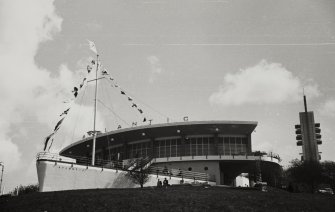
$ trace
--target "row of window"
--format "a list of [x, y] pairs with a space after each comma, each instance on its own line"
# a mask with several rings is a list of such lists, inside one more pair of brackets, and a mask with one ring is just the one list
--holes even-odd
[[[167, 139], [155, 141], [155, 149], [153, 157], [162, 158], [166, 157], [189, 156], [215, 155], [216, 151], [219, 155], [226, 155], [243, 154], [247, 152], [247, 137], [235, 137], [231, 136], [229, 137], [218, 137], [218, 142], [217, 147], [214, 146], [214, 137], [192, 137], [185, 140], [184, 153], [182, 153], [181, 139], [177, 138]], [[130, 158], [145, 157], [151, 155], [152, 153], [150, 142], [144, 142], [132, 144], [128, 144], [127, 149], [128, 154], [124, 156], [124, 147], [120, 146], [115, 148], [111, 148], [105, 151], [104, 155], [108, 154], [112, 159], [116, 158], [123, 159]]]

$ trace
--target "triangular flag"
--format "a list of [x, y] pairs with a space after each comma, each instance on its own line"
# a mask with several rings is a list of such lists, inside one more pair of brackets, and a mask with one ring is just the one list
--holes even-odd
[[87, 64], [87, 69], [88, 73], [90, 73], [92, 69], [92, 67], [88, 65]]
[[52, 138], [51, 143], [49, 146], [48, 151], [49, 152], [54, 140], [54, 138]]
[[60, 116], [65, 115], [69, 112], [70, 108], [69, 108], [65, 110]]
[[103, 70], [102, 73], [102, 75], [108, 75], [108, 74], [106, 70]]
[[144, 116], [143, 122], [146, 122], [146, 118]]
[[97, 51], [95, 43], [93, 41], [87, 40], [88, 42], [89, 47], [94, 53], [98, 54]]
[[128, 96], [128, 100], [130, 101], [134, 100], [132, 98]]
[[123, 91], [121, 91], [121, 94], [125, 95], [125, 92]]
[[65, 117], [63, 117], [56, 125], [54, 129], [54, 133], [55, 132], [59, 129], [61, 124]]
[[143, 113], [142, 109], [138, 109], [139, 112], [142, 113]]
[[51, 133], [50, 135], [45, 138], [44, 147], [43, 151], [44, 150], [45, 152], [48, 142], [50, 139], [54, 134], [55, 133]]
[[73, 88], [75, 89], [71, 92], [75, 92], [74, 93], [78, 91], [78, 88], [76, 87]]

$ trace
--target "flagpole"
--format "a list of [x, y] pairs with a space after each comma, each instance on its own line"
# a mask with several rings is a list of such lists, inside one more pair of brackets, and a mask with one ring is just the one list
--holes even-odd
[[95, 81], [96, 81], [95, 87], [95, 91], [94, 108], [94, 119], [93, 134], [94, 132], [93, 138], [92, 155], [92, 166], [96, 165], [95, 164], [95, 155], [96, 139], [97, 134], [96, 131], [96, 118], [97, 106], [98, 84], [98, 70], [99, 64], [98, 60], [99, 56], [97, 53], [96, 71], [96, 77]]

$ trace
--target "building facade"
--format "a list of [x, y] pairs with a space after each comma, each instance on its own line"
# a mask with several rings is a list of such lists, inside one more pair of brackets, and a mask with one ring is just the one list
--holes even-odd
[[[211, 180], [219, 184], [231, 185], [234, 184], [234, 180], [240, 173], [249, 173], [251, 180], [255, 174], [256, 161], [261, 161], [262, 165], [278, 170], [280, 168], [278, 158], [258, 155], [254, 155], [252, 151], [251, 135], [257, 125], [257, 122], [236, 121], [203, 121], [199, 122], [183, 122], [152, 125], [122, 129], [116, 131], [100, 134], [97, 138], [95, 155], [97, 166], [104, 166], [107, 164], [99, 161], [112, 161], [116, 160], [125, 162], [137, 158], [148, 158], [152, 161], [151, 166], [163, 167], [169, 170], [181, 170], [199, 172], [208, 174]], [[92, 139], [90, 136], [67, 147], [60, 152], [60, 155], [75, 158], [82, 157], [91, 158]], [[262, 175], [266, 178], [268, 175]]]

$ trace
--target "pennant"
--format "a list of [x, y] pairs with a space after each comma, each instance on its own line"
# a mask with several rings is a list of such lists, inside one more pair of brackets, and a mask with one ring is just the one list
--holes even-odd
[[74, 93], [75, 99], [77, 97], [78, 93], [78, 88], [76, 87], [75, 86], [72, 92]]
[[55, 132], [59, 129], [61, 124], [63, 121], [65, 117], [63, 117], [56, 125], [54, 129], [54, 133]]
[[95, 43], [93, 41], [87, 40], [88, 42], [89, 47], [94, 53], [98, 54], [97, 51]]
[[114, 85], [116, 88], [119, 87], [117, 84]]
[[142, 109], [138, 109], [138, 110], [142, 115], [143, 111]]
[[87, 69], [88, 73], [90, 73], [92, 69], [92, 67], [88, 65], [87, 64]]
[[102, 75], [108, 75], [108, 74], [106, 70], [103, 70], [102, 73]]
[[130, 101], [134, 100], [132, 98], [128, 96], [128, 100]]
[[44, 146], [44, 150], [42, 151], [45, 151], [47, 146], [48, 142], [50, 139], [54, 134], [55, 133], [51, 133], [50, 135], [45, 138]]
[[75, 86], [72, 92], [78, 92], [78, 88], [76, 87]]
[[132, 107], [136, 107], [138, 106], [134, 103], [133, 102]]
[[85, 77], [80, 85], [80, 89], [83, 87], [86, 80], [86, 79]]
[[144, 116], [143, 122], [146, 122], [147, 121], [145, 117]]
[[92, 60], [91, 63], [93, 65], [95, 65], [95, 60]]
[[49, 146], [48, 151], [49, 152], [54, 140], [54, 138], [52, 138], [51, 143]]
[[114, 80], [111, 76], [110, 79], [111, 80], [113, 81]]
[[65, 110], [60, 116], [68, 114], [68, 113], [70, 109], [71, 108], [69, 108]]
[[125, 92], [123, 91], [120, 92], [122, 93], [120, 94], [125, 95]]

